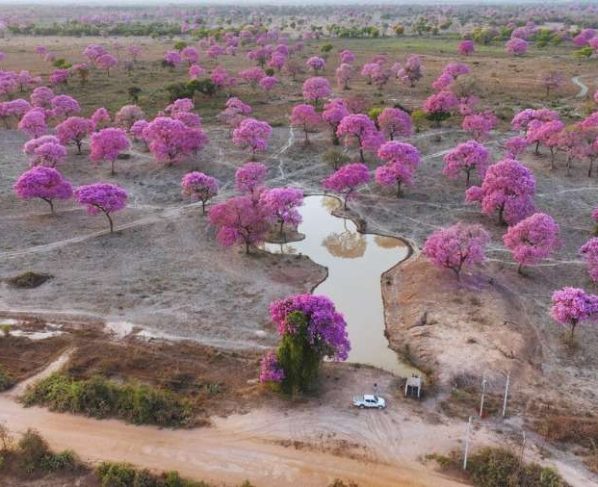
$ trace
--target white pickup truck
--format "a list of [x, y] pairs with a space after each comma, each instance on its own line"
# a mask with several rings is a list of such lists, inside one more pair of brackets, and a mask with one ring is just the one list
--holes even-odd
[[370, 408], [385, 409], [386, 405], [384, 398], [374, 395], [366, 395], [361, 396], [357, 396], [353, 398], [353, 405], [362, 409], [366, 408]]

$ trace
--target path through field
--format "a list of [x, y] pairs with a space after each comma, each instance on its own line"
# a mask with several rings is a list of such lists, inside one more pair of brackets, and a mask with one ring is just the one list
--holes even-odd
[[[130, 425], [114, 420], [100, 420], [66, 414], [54, 413], [39, 407], [23, 408], [15, 399], [15, 393], [0, 394], [0, 419], [14, 432], [22, 432], [28, 428], [37, 429], [55, 449], [72, 449], [83, 459], [90, 462], [109, 461], [129, 462], [138, 466], [160, 471], [177, 470], [185, 477], [238, 484], [247, 479], [261, 487], [288, 485], [323, 487], [336, 478], [352, 479], [362, 487], [423, 486], [447, 487], [464, 485], [425, 468], [415, 461], [416, 450], [428, 449], [435, 441], [431, 431], [421, 430], [419, 421], [413, 425], [396, 424], [399, 419], [396, 412], [362, 411], [350, 412], [321, 407], [287, 415], [283, 412], [259, 410], [248, 414], [215, 420], [213, 427], [185, 430], [160, 429], [155, 427]], [[293, 442], [319, 431], [323, 438], [331, 437], [333, 431], [326, 428], [337, 428], [336, 435], [343, 434], [375, 452], [361, 455], [343, 456], [333, 454], [330, 450]], [[64, 362], [64, 355], [35, 377], [40, 377]], [[451, 434], [453, 427], [436, 425], [436, 436], [440, 428]], [[452, 433], [460, 433], [460, 427]]]

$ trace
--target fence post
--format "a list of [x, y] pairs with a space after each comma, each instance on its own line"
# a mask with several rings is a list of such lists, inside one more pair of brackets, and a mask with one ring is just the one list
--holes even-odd
[[467, 470], [467, 463], [469, 451], [470, 433], [472, 421], [472, 416], [469, 416], [466, 432], [465, 439], [464, 461], [463, 462], [463, 470]]
[[510, 384], [510, 372], [508, 372], [506, 382], [504, 396], [503, 403], [502, 416], [504, 419], [506, 415], [508, 396]]

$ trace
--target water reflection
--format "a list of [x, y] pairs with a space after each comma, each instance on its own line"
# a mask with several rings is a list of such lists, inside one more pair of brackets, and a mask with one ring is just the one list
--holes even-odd
[[409, 248], [401, 239], [358, 233], [356, 226], [351, 220], [336, 217], [331, 214], [341, 203], [335, 198], [324, 196], [311, 196], [306, 198], [304, 206], [300, 209], [303, 221], [297, 230], [306, 236], [302, 241], [284, 244], [266, 244], [266, 250], [277, 253], [300, 253], [308, 256], [315, 262], [328, 268], [328, 278], [315, 289], [314, 293], [327, 295], [333, 300], [338, 310], [344, 314], [348, 324], [348, 331], [352, 346], [349, 361], [372, 365], [405, 376], [413, 371], [410, 367], [400, 362], [395, 352], [388, 348], [388, 342], [385, 337], [384, 312], [381, 294], [381, 274], [409, 255]]

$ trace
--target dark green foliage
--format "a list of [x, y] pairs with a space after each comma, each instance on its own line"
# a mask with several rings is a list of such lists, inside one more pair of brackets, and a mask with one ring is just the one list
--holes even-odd
[[[554, 469], [542, 466], [535, 463], [522, 463], [519, 456], [504, 448], [494, 448], [486, 447], [469, 456], [467, 466], [467, 474], [474, 487], [568, 487], [568, 485]], [[434, 459], [443, 469], [456, 470], [461, 470], [463, 459], [460, 454], [454, 453], [448, 456], [431, 455], [427, 458]]]
[[26, 474], [49, 473], [63, 471], [74, 471], [79, 467], [79, 463], [74, 453], [70, 451], [64, 451], [60, 453], [53, 453], [44, 439], [34, 430], [28, 429], [18, 443], [17, 447], [18, 461], [18, 465]]
[[326, 54], [333, 50], [333, 45], [329, 43], [322, 45], [321, 49], [320, 49], [322, 53]]
[[76, 20], [71, 20], [67, 22], [39, 25], [33, 23], [25, 25], [9, 25], [8, 30], [14, 34], [45, 36], [98, 36], [105, 34], [111, 36], [150, 36], [154, 38], [162, 36], [170, 36], [180, 34], [180, 23], [176, 22], [133, 22], [113, 23], [109, 24], [80, 22]]
[[175, 471], [165, 473], [161, 475], [156, 475], [147, 470], [137, 470], [132, 465], [121, 463], [104, 462], [98, 466], [96, 471], [102, 487], [211, 487], [211, 485], [202, 481], [193, 481], [184, 479]]
[[208, 96], [213, 96], [217, 90], [217, 86], [209, 79], [204, 79], [200, 80], [192, 80], [188, 82], [184, 82], [172, 83], [165, 88], [169, 95], [169, 99], [173, 101], [180, 98], [193, 98], [196, 92], [198, 92]]
[[142, 89], [137, 86], [132, 86], [128, 88], [128, 94], [130, 98], [130, 99], [133, 103], [137, 104], [139, 100], [139, 96], [142, 91]]
[[28, 271], [13, 277], [7, 279], [8, 284], [13, 287], [18, 288], [22, 288], [29, 289], [37, 287], [53, 277], [52, 275], [48, 274], [32, 272], [33, 271]]
[[174, 45], [174, 49], [180, 51], [189, 45], [184, 41], [176, 41]]
[[272, 68], [266, 68], [265, 71], [266, 75], [269, 76], [273, 76], [275, 74], [275, 70]]
[[14, 380], [1, 364], [0, 365], [0, 392], [4, 391], [8, 389], [13, 386], [15, 382]]
[[439, 127], [442, 121], [444, 121], [448, 119], [452, 115], [448, 112], [434, 112], [426, 114], [427, 119], [431, 121], [432, 121], [434, 126]]
[[586, 46], [582, 48], [573, 52], [573, 55], [578, 58], [588, 58], [592, 55], [594, 51], [593, 50], [590, 46]]
[[288, 316], [288, 320], [296, 330], [294, 334], [285, 334], [282, 339], [277, 352], [278, 362], [285, 372], [285, 377], [281, 384], [282, 391], [288, 394], [292, 394], [297, 391], [302, 392], [308, 391], [313, 385], [318, 375], [321, 358], [320, 353], [309, 343], [307, 331], [308, 321], [304, 314], [300, 312], [293, 312]]
[[137, 424], [155, 424], [165, 426], [184, 426], [192, 423], [193, 413], [191, 402], [171, 392], [136, 383], [120, 384], [97, 376], [87, 380], [77, 380], [60, 373], [55, 373], [37, 383], [24, 394], [23, 401], [26, 406], [35, 405], [43, 405], [60, 412], [79, 413], [98, 418], [115, 417]]
[[65, 59], [61, 58], [58, 59], [57, 59], [53, 62], [53, 66], [57, 68], [67, 69], [73, 66], [72, 65], [72, 64], [67, 62]]

